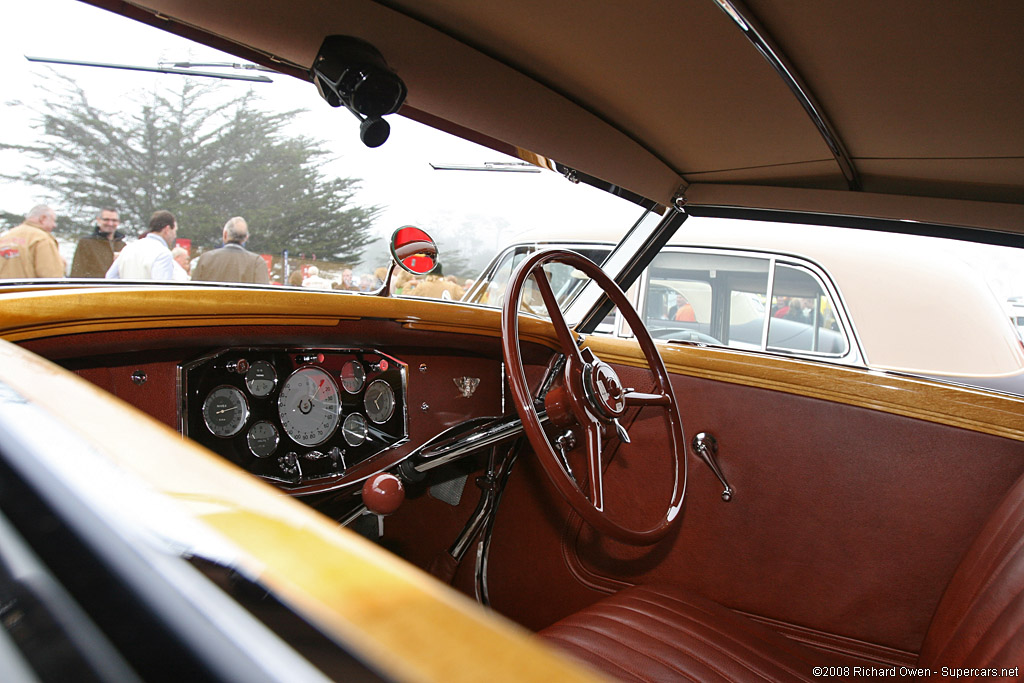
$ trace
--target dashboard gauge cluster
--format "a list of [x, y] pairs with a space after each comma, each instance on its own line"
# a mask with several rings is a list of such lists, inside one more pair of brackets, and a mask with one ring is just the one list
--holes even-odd
[[179, 369], [181, 391], [180, 418], [182, 433], [254, 474], [281, 483], [295, 485], [338, 477], [348, 468], [398, 444], [407, 438], [406, 385], [407, 365], [376, 350], [327, 348], [303, 349], [236, 348], [223, 350], [182, 365]]

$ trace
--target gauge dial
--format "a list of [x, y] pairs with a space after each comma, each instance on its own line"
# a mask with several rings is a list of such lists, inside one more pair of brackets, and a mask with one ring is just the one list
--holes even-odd
[[251, 365], [245, 376], [245, 382], [247, 387], [252, 395], [258, 397], [263, 397], [269, 395], [277, 385], [277, 374], [272, 364], [266, 361], [257, 361]]
[[202, 407], [202, 414], [205, 423], [210, 432], [217, 436], [227, 438], [239, 433], [247, 421], [249, 412], [248, 406], [243, 392], [234, 386], [222, 385], [211, 391], [204, 401]]
[[363, 386], [366, 377], [363, 365], [358, 361], [353, 360], [345, 363], [341, 371], [341, 380], [343, 388], [349, 393], [354, 394], [358, 392]]
[[284, 382], [278, 400], [278, 407], [281, 423], [286, 434], [297, 443], [304, 446], [317, 446], [328, 440], [336, 431], [340, 418], [340, 403], [337, 384], [328, 373], [318, 367], [303, 367], [296, 371]]
[[365, 418], [360, 413], [353, 413], [348, 415], [343, 423], [342, 429], [345, 442], [350, 446], [355, 447], [360, 445], [365, 442], [368, 434], [368, 426]]
[[364, 407], [367, 415], [372, 422], [382, 424], [392, 417], [395, 407], [395, 395], [387, 381], [377, 379], [367, 387], [364, 398]]
[[247, 434], [247, 443], [250, 450], [257, 458], [265, 458], [271, 456], [276, 449], [279, 442], [279, 433], [276, 427], [270, 422], [264, 420], [255, 423], [249, 430]]

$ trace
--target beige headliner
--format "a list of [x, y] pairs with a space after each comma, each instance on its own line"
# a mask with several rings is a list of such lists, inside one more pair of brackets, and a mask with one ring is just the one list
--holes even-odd
[[860, 175], [862, 191], [850, 191], [838, 164], [796, 98], [715, 1], [518, 0], [512, 3], [453, 0], [393, 0], [385, 4], [362, 0], [143, 0], [129, 4], [112, 0], [89, 1], [140, 18], [139, 6], [162, 17], [147, 19], [188, 33], [253, 58], [252, 49], [294, 73], [309, 67], [325, 35], [352, 34], [374, 43], [410, 87], [405, 114], [522, 148], [620, 185], [666, 205], [682, 187], [689, 203], [850, 213], [1024, 232], [1024, 69], [1018, 32], [1024, 23], [1024, 4], [1016, 0], [970, 3], [959, 0], [863, 0], [844, 2], [750, 0], [746, 6], [792, 63], [832, 123]]

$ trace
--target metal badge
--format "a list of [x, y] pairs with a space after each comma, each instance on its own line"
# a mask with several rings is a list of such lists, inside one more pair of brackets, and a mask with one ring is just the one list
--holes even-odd
[[464, 398], [470, 398], [475, 392], [478, 387], [480, 382], [480, 378], [464, 377], [454, 378], [453, 380]]

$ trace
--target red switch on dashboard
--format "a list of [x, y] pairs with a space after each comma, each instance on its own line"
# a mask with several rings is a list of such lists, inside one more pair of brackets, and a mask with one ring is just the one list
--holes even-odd
[[362, 499], [365, 506], [370, 512], [380, 515], [387, 515], [396, 511], [404, 501], [405, 497], [404, 487], [400, 479], [394, 475], [386, 473], [379, 473], [367, 479], [362, 488]]

